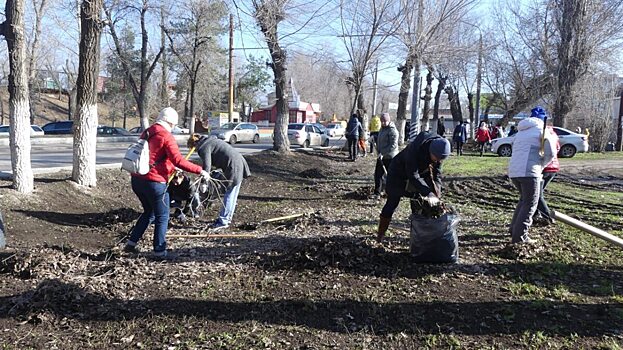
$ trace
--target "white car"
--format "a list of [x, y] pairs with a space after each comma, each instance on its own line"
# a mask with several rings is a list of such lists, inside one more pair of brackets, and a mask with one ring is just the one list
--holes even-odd
[[[578, 152], [586, 152], [589, 150], [588, 139], [586, 135], [576, 133], [566, 129], [558, 127], [552, 127], [558, 136], [560, 141], [560, 149], [558, 156], [562, 158], [569, 158], [574, 156]], [[499, 156], [508, 157], [512, 156], [512, 144], [514, 140], [514, 136], [506, 137], [492, 140], [491, 145], [491, 151], [498, 154]]]
[[226, 123], [220, 127], [211, 131], [210, 134], [215, 136], [222, 140], [228, 142], [233, 145], [238, 142], [250, 141], [254, 143], [259, 142], [260, 138], [258, 127], [256, 125], [249, 123]]
[[328, 136], [324, 133], [316, 126], [312, 124], [304, 123], [294, 123], [288, 125], [288, 137], [291, 144], [303, 146], [305, 148], [312, 146], [322, 146], [326, 147], [329, 146], [329, 140]]
[[[42, 128], [37, 125], [31, 125], [30, 137], [31, 136], [43, 136], [44, 132]], [[7, 135], [8, 137], [10, 125], [3, 125], [1, 126], [0, 127], [0, 135]]]
[[333, 124], [328, 124], [326, 127], [327, 132], [328, 136], [333, 137], [344, 136], [345, 132], [345, 128], [343, 127], [341, 123], [335, 123]]

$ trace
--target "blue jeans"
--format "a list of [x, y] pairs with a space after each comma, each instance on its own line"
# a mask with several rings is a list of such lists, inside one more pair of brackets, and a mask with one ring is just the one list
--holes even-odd
[[219, 214], [217, 222], [221, 224], [228, 225], [231, 223], [237, 203], [237, 199], [240, 190], [241, 184], [239, 184], [227, 189], [223, 197], [223, 206]]
[[167, 191], [167, 184], [144, 180], [133, 176], [131, 180], [132, 189], [142, 204], [143, 212], [137, 221], [130, 236], [130, 245], [135, 245], [141, 239], [147, 228], [151, 223], [155, 224], [153, 243], [154, 252], [158, 253], [166, 251], [166, 233], [168, 224], [170, 207], [169, 193]]

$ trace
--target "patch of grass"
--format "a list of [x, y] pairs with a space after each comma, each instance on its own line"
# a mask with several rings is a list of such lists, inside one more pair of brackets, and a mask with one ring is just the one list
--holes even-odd
[[536, 297], [540, 298], [545, 296], [547, 294], [547, 290], [543, 288], [527, 282], [509, 282], [506, 288], [512, 295], [519, 296], [523, 296]]
[[618, 341], [612, 338], [605, 336], [604, 335], [604, 339], [600, 342], [596, 348], [596, 349], [603, 350], [621, 350], [622, 348]]
[[549, 336], [542, 331], [538, 331], [534, 332], [527, 331], [522, 334], [520, 341], [524, 345], [530, 349], [538, 349], [547, 348], [551, 347], [551, 340]]
[[499, 157], [496, 155], [489, 154], [483, 157], [473, 156], [461, 156], [463, 157], [452, 156], [445, 161], [444, 161], [442, 170], [445, 176], [459, 176], [463, 177], [474, 176], [480, 176], [484, 175], [489, 176], [493, 176], [506, 174], [509, 160], [511, 158], [503, 157]]
[[580, 160], [600, 160], [619, 159], [623, 159], [623, 152], [606, 152], [602, 153], [596, 152], [591, 152], [587, 153], [578, 153], [572, 158], [560, 158], [560, 162], [564, 164], [564, 163], [569, 162]]

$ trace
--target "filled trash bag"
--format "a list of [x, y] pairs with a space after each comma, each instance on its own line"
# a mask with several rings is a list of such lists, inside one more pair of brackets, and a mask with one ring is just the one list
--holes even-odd
[[410, 251], [412, 256], [416, 262], [427, 263], [456, 263], [459, 255], [457, 229], [460, 219], [457, 213], [453, 212], [448, 212], [437, 218], [430, 218], [415, 214], [410, 215], [411, 226], [410, 243]]

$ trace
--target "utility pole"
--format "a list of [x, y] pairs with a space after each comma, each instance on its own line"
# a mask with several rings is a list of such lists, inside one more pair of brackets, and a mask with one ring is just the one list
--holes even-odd
[[373, 95], [372, 116], [375, 116], [377, 113], [376, 109], [377, 103], [377, 96], [378, 92], [377, 89], [378, 69], [378, 59], [376, 62], [375, 71], [373, 79]]
[[233, 122], [234, 86], [234, 81], [233, 52], [234, 48], [233, 46], [234, 42], [233, 37], [233, 14], [230, 14], [229, 21], [229, 88], [228, 105], [229, 123]]
[[[162, 77], [162, 81], [160, 94], [161, 102], [161, 107], [169, 107], [170, 105], [168, 95], [167, 60], [166, 52], [163, 48], [161, 59]], [[161, 20], [160, 24], [161, 26], [161, 48], [166, 46], [165, 23], [165, 15], [164, 6], [161, 6], [160, 10]]]
[[479, 46], [477, 68], [476, 96], [475, 107], [475, 115], [474, 117], [475, 121], [473, 121], [470, 130], [470, 135], [473, 140], [475, 136], [475, 131], [478, 126], [480, 122], [480, 97], [481, 91], [482, 69], [483, 42], [482, 36], [482, 32], [480, 32], [479, 41]]
[[618, 124], [617, 128], [616, 149], [618, 151], [623, 151], [623, 97], [623, 86], [621, 86], [620, 101], [619, 107]]

